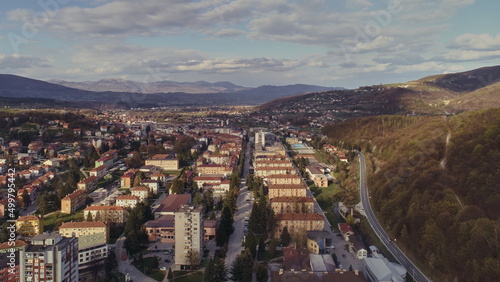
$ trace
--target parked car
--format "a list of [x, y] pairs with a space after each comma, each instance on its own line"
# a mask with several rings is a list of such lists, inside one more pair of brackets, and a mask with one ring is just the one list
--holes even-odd
[[346, 258], [346, 255], [344, 254], [341, 255], [343, 256], [341, 257]]
[[167, 269], [167, 268], [163, 266], [164, 267], [160, 267], [160, 270], [162, 270], [166, 271]]

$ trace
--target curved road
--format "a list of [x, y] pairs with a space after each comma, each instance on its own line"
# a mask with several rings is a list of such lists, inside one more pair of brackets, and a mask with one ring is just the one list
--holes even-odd
[[372, 209], [370, 204], [367, 186], [366, 175], [366, 168], [364, 155], [359, 151], [360, 169], [360, 191], [362, 204], [368, 220], [372, 228], [380, 239], [381, 241], [398, 261], [401, 265], [405, 267], [407, 271], [407, 275], [411, 275], [415, 281], [419, 282], [432, 281], [424, 275], [417, 267], [399, 248], [390, 238], [389, 236], [381, 226], [376, 217]]

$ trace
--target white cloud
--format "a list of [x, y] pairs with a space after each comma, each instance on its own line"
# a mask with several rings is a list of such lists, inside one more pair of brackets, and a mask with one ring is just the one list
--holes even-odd
[[354, 52], [365, 52], [378, 50], [385, 51], [389, 51], [391, 46], [392, 46], [394, 41], [394, 37], [386, 36], [378, 36], [373, 40], [369, 42], [361, 42], [356, 45], [353, 49]]
[[489, 59], [500, 58], [500, 50], [492, 51], [488, 51], [466, 50], [453, 50], [440, 56], [440, 58], [446, 61], [474, 61], [485, 60]]
[[0, 70], [16, 69], [36, 67], [49, 67], [50, 65], [48, 59], [31, 56], [17, 55], [19, 54], [8, 55], [0, 54]]
[[488, 34], [474, 34], [466, 33], [468, 34], [463, 34], [454, 39], [448, 46], [449, 48], [453, 48], [475, 50], [485, 50], [492, 51], [500, 49], [500, 33], [495, 37]]
[[346, 4], [346, 7], [350, 9], [357, 9], [361, 8], [362, 9], [371, 7], [374, 5], [371, 1], [367, 0], [348, 0]]

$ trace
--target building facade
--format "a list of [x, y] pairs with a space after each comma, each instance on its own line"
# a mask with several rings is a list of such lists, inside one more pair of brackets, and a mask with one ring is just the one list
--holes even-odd
[[202, 249], [203, 228], [202, 223], [202, 208], [185, 205], [182, 205], [175, 213], [175, 260], [176, 268], [183, 269], [190, 265], [188, 257], [191, 255], [199, 255], [201, 259]]
[[69, 214], [74, 212], [80, 208], [85, 205], [86, 201], [87, 194], [86, 191], [82, 190], [78, 190], [74, 192], [61, 199], [61, 212], [63, 213], [67, 213]]
[[19, 234], [23, 236], [32, 237], [37, 235], [43, 233], [44, 224], [43, 223], [43, 218], [39, 218], [38, 216], [33, 215], [29, 215], [27, 216], [23, 216], [19, 217], [16, 221], [16, 230]]

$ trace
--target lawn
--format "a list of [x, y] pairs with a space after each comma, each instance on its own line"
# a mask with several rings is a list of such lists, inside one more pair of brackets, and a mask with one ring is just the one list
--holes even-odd
[[51, 216], [44, 217], [44, 231], [53, 231], [56, 225], [60, 222], [60, 223], [74, 221], [83, 221], [83, 210], [81, 210], [77, 212], [72, 214], [67, 214], [59, 212], [56, 212], [50, 215]]
[[175, 271], [173, 272], [174, 276], [174, 281], [179, 282], [196, 282], [203, 281], [203, 272], [200, 271], [192, 273], [187, 271]]
[[334, 201], [334, 196], [338, 193], [342, 192], [343, 191], [336, 183], [332, 183], [332, 184], [325, 188], [315, 188], [311, 190], [315, 193], [315, 197], [318, 202], [318, 203], [324, 211], [330, 210], [330, 208], [332, 205]]
[[154, 257], [147, 257], [140, 260], [138, 260], [131, 263], [140, 271], [151, 278], [156, 280], [157, 281], [162, 281], [166, 275], [166, 271], [157, 270], [153, 270], [149, 269], [153, 263], [153, 262], [158, 259]]

